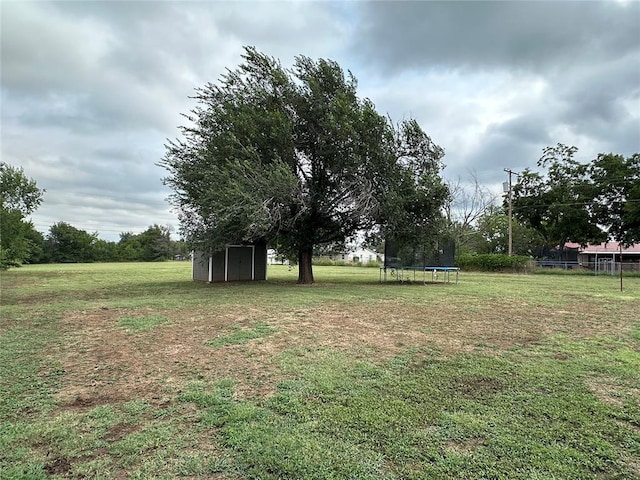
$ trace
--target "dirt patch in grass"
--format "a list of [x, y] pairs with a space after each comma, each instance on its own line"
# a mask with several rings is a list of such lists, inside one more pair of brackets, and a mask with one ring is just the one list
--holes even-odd
[[117, 423], [109, 428], [109, 429], [102, 438], [107, 441], [112, 442], [118, 441], [127, 435], [139, 429], [134, 425], [123, 423]]
[[485, 444], [485, 440], [481, 438], [471, 438], [465, 440], [461, 442], [451, 441], [447, 441], [444, 446], [446, 451], [451, 452], [458, 454], [471, 454], [481, 447]]
[[275, 370], [270, 367], [271, 359], [261, 355], [252, 355], [246, 344], [235, 347], [213, 348], [204, 343], [235, 325], [246, 323], [246, 312], [209, 315], [204, 312], [179, 312], [187, 316], [149, 331], [132, 334], [118, 326], [118, 319], [125, 313], [115, 310], [101, 309], [94, 311], [80, 312], [63, 320], [67, 340], [54, 355], [63, 359], [63, 368], [66, 372], [61, 381], [63, 386], [57, 396], [66, 409], [88, 409], [107, 403], [123, 403], [142, 397], [152, 404], [160, 405], [168, 403], [189, 379], [200, 378], [215, 380], [231, 378], [239, 382], [239, 394], [248, 395], [265, 394], [264, 388], [273, 389], [276, 381], [268, 381]]
[[83, 396], [79, 395], [72, 400], [67, 402], [65, 405], [65, 407], [70, 409], [83, 411], [92, 409], [97, 406], [110, 404], [113, 403], [119, 403], [122, 399], [116, 397], [106, 396], [101, 396], [91, 397]]
[[612, 379], [606, 376], [592, 376], [586, 380], [586, 384], [591, 392], [601, 401], [610, 405], [621, 407], [624, 405], [626, 398], [640, 398], [640, 388], [634, 387], [627, 385], [621, 385], [617, 383]]
[[[285, 350], [299, 348], [336, 348], [371, 361], [383, 361], [411, 347], [437, 349], [445, 355], [481, 349], [496, 353], [515, 346], [535, 344], [552, 334], [565, 333], [586, 337], [603, 334], [609, 335], [628, 329], [631, 322], [607, 321], [603, 311], [577, 303], [558, 311], [547, 308], [508, 304], [477, 305], [472, 312], [443, 300], [437, 303], [409, 304], [394, 300], [384, 300], [377, 303], [326, 304], [313, 308], [276, 311], [273, 307], [241, 309], [237, 306], [219, 307], [215, 312], [203, 308], [187, 310], [159, 311], [149, 308], [135, 310], [99, 309], [74, 313], [61, 320], [65, 341], [52, 356], [62, 361], [65, 374], [61, 379], [62, 387], [58, 395], [63, 408], [87, 410], [101, 404], [120, 403], [142, 398], [151, 404], [164, 405], [173, 400], [187, 382], [196, 378], [213, 381], [233, 379], [235, 395], [246, 398], [266, 396], [273, 392], [282, 378], [279, 368], [279, 355]], [[236, 345], [211, 346], [206, 344], [241, 328], [250, 328], [258, 322], [274, 329], [269, 335]], [[119, 326], [119, 317], [164, 315], [169, 321], [148, 331], [133, 333]]]
[[619, 407], [623, 405], [623, 400], [617, 395], [616, 386], [604, 377], [598, 377], [594, 376], [586, 380], [586, 383], [590, 391], [601, 401], [605, 403]]
[[316, 346], [355, 350], [365, 347], [374, 349], [380, 358], [386, 358], [412, 347], [432, 347], [450, 354], [489, 347], [498, 351], [516, 346], [525, 346], [538, 343], [549, 335], [570, 332], [585, 337], [610, 334], [628, 329], [628, 325], [607, 323], [600, 313], [577, 306], [560, 314], [549, 309], [541, 308], [524, 309], [517, 305], [493, 305], [479, 306], [477, 311], [470, 312], [445, 303], [439, 304], [408, 305], [401, 302], [384, 301], [377, 304], [331, 305], [300, 311], [289, 312], [279, 318], [277, 328], [280, 332], [264, 343], [264, 348], [272, 348], [277, 345], [279, 349], [312, 345]]
[[66, 458], [56, 458], [47, 462], [44, 466], [44, 471], [49, 475], [64, 475], [68, 474], [71, 469], [72, 465], [70, 461]]
[[453, 378], [451, 382], [451, 386], [456, 393], [470, 398], [474, 398], [478, 399], [482, 397], [499, 393], [503, 388], [502, 382], [498, 379], [473, 376], [466, 376], [458, 378]]

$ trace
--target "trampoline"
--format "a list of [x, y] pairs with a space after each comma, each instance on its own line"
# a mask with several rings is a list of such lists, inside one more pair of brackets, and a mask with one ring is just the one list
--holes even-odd
[[[387, 275], [394, 277], [396, 281], [402, 282], [411, 281], [415, 281], [420, 277], [415, 274], [422, 271], [422, 281], [425, 285], [428, 281], [428, 274], [430, 274], [432, 284], [439, 281], [451, 283], [451, 273], [455, 274], [454, 280], [457, 285], [460, 268], [453, 266], [384, 266], [380, 268], [380, 282], [387, 281]], [[442, 276], [442, 280], [438, 279]]]
[[425, 284], [438, 282], [453, 283], [458, 284], [460, 268], [454, 265], [455, 242], [450, 239], [438, 239], [427, 245], [401, 245], [393, 240], [385, 240], [385, 258], [384, 265], [380, 267], [379, 278], [381, 283], [390, 279], [400, 282], [411, 282], [421, 281]]

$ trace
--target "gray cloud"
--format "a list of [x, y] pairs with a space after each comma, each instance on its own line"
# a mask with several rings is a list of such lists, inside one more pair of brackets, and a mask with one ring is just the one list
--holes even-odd
[[640, 66], [640, 47], [634, 52], [597, 64], [588, 64], [572, 74], [554, 79], [555, 93], [564, 105], [558, 110], [557, 121], [567, 124], [575, 132], [587, 136], [620, 153], [628, 155], [637, 151], [640, 145]]
[[337, 47], [341, 23], [334, 20], [332, 12], [317, 4], [264, 4], [137, 2], [16, 2], [2, 4], [2, 82], [3, 160], [23, 166], [46, 192], [44, 205], [33, 215], [40, 229], [45, 230], [55, 221], [62, 220], [81, 225], [103, 225], [107, 231], [119, 228], [140, 230], [153, 223], [177, 222], [164, 198], [171, 192], [160, 183], [166, 172], [155, 165], [163, 156], [165, 139], [178, 136], [177, 126], [185, 121], [179, 114], [190, 111], [194, 88], [217, 79], [226, 69], [239, 63], [243, 45], [256, 44], [266, 52], [291, 61], [299, 52], [320, 54], [323, 49]]
[[612, 51], [619, 55], [638, 50], [638, 21], [640, 17], [640, 4], [607, 2], [487, 2], [465, 1], [399, 2], [365, 2], [361, 4], [361, 19], [353, 48], [355, 52], [390, 74], [403, 68], [466, 68], [475, 69], [498, 68], [546, 69], [583, 61], [596, 61], [608, 58]]
[[[503, 167], [534, 166], [543, 147], [560, 142], [578, 145], [585, 161], [602, 151], [615, 151], [628, 155], [640, 149], [640, 4], [636, 2], [368, 2], [359, 4], [360, 22], [350, 47], [362, 70], [382, 83], [413, 87], [403, 102], [394, 102], [394, 107], [405, 106], [404, 112], [415, 115], [446, 149], [447, 173], [452, 176], [465, 175], [470, 165], [496, 184]], [[431, 110], [417, 108], [425, 94], [431, 98], [430, 104], [441, 106]], [[422, 84], [406, 81], [408, 71], [423, 78]], [[457, 83], [464, 76], [462, 92], [447, 85], [446, 81]], [[435, 78], [446, 79], [440, 88], [431, 81]]]
[[545, 121], [545, 117], [541, 115], [530, 115], [517, 117], [502, 124], [499, 128], [491, 127], [487, 133], [491, 135], [495, 134], [504, 136], [525, 145], [548, 145], [553, 142], [550, 133], [546, 128]]

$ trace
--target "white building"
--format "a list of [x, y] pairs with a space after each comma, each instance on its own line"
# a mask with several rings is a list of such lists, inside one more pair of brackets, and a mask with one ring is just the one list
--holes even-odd
[[335, 252], [327, 255], [323, 255], [319, 258], [324, 258], [339, 262], [356, 263], [362, 263], [364, 264], [372, 262], [384, 262], [384, 255], [376, 253], [375, 251], [361, 247], [356, 247], [342, 252]]

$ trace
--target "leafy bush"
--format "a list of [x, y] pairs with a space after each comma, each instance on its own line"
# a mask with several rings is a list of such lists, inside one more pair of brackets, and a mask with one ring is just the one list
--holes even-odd
[[465, 270], [498, 272], [502, 271], [517, 272], [523, 272], [527, 271], [530, 260], [528, 256], [510, 256], [503, 254], [461, 254], [458, 260], [458, 264], [460, 268]]
[[381, 262], [375, 261], [369, 261], [369, 262], [361, 264], [361, 266], [371, 268], [380, 268], [381, 266]]
[[336, 266], [337, 262], [332, 260], [328, 258], [314, 258], [312, 262], [313, 266]]

